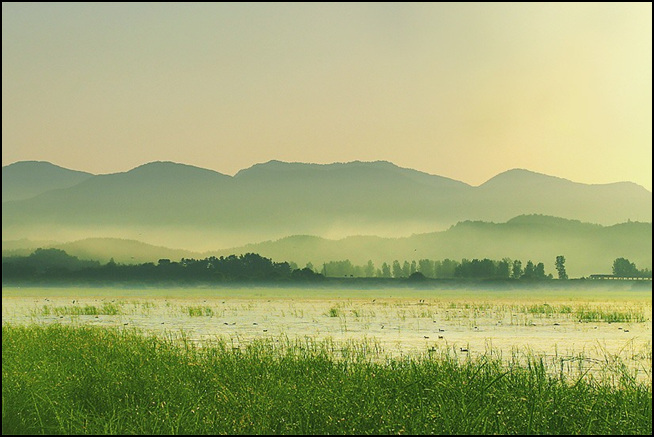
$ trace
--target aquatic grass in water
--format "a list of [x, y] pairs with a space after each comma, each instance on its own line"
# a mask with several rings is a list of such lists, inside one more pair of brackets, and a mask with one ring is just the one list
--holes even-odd
[[332, 307], [329, 309], [328, 316], [331, 317], [338, 317], [342, 315], [342, 314], [341, 310], [337, 307]]
[[545, 303], [545, 304], [536, 305], [528, 306], [527, 311], [531, 314], [538, 314], [551, 315], [555, 313], [555, 308], [554, 308], [550, 305]]
[[188, 313], [188, 315], [192, 317], [201, 316], [213, 317], [214, 316], [214, 312], [212, 308], [210, 307], [194, 306], [196, 307], [187, 307]]
[[613, 384], [585, 376], [553, 376], [547, 360], [542, 357], [517, 355], [507, 364], [491, 354], [475, 358], [458, 356], [455, 350], [443, 349], [419, 356], [379, 361], [382, 350], [371, 340], [343, 344], [312, 339], [266, 339], [239, 346], [221, 338], [201, 348], [183, 336], [166, 338], [144, 336], [137, 331], [92, 327], [51, 326], [3, 326], [2, 345], [3, 434], [347, 434], [652, 434], [652, 383], [639, 383], [627, 376]]
[[111, 303], [104, 303], [100, 306], [90, 305], [79, 305], [61, 306], [43, 305], [40, 310], [31, 312], [32, 316], [48, 316], [52, 315], [59, 316], [69, 316], [92, 315], [118, 315], [123, 314], [122, 306]]
[[580, 322], [608, 322], [612, 323], [623, 322], [631, 322], [640, 323], [646, 321], [645, 315], [641, 312], [631, 311], [620, 311], [589, 308], [585, 307], [577, 310], [576, 314]]

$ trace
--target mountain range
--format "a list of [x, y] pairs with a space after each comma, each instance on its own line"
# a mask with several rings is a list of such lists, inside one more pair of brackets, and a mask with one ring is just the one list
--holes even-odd
[[26, 199], [33, 197], [47, 191], [64, 188], [68, 188], [94, 176], [90, 173], [65, 169], [48, 162], [30, 161], [22, 161], [6, 166], [2, 168], [2, 202], [8, 201]]
[[613, 261], [617, 258], [626, 257], [640, 268], [652, 268], [652, 223], [630, 222], [609, 226], [605, 226], [541, 215], [522, 215], [503, 223], [476, 221], [460, 222], [445, 231], [418, 234], [401, 238], [384, 238], [368, 236], [354, 236], [336, 240], [332, 240], [311, 236], [295, 236], [218, 251], [219, 255], [253, 252], [275, 259], [291, 259], [301, 267], [309, 261], [317, 267], [324, 261], [349, 259], [353, 264], [362, 265], [371, 259], [378, 268], [383, 261], [389, 264], [394, 260], [407, 261], [424, 259], [441, 260], [448, 258], [459, 261], [463, 259], [486, 258], [497, 260], [507, 257], [513, 260], [544, 262], [548, 273], [556, 275], [555, 260], [558, 255], [565, 255], [568, 274], [574, 277], [586, 276], [595, 273], [611, 273]]
[[652, 192], [631, 182], [590, 185], [520, 169], [506, 171], [478, 186], [397, 166], [386, 161], [313, 164], [273, 161], [255, 165], [232, 176], [193, 166], [169, 162], [152, 162], [121, 173], [97, 175], [65, 169], [46, 162], [29, 161], [3, 166], [2, 242], [17, 239], [70, 241], [97, 237], [128, 239], [166, 247], [178, 247], [197, 252], [239, 246], [259, 241], [276, 240], [293, 235], [310, 235], [334, 240], [357, 235], [395, 238], [446, 230], [462, 221], [506, 222], [517, 216], [538, 214], [609, 226], [629, 221], [652, 222]]
[[462, 259], [487, 258], [498, 260], [506, 257], [514, 260], [544, 262], [547, 272], [556, 275], [554, 261], [558, 255], [565, 255], [567, 273], [573, 277], [587, 276], [594, 273], [611, 273], [612, 263], [616, 258], [625, 257], [641, 268], [652, 268], [652, 223], [629, 222], [611, 226], [605, 226], [547, 216], [526, 215], [516, 217], [504, 223], [473, 221], [461, 222], [445, 231], [420, 234], [399, 238], [385, 238], [373, 236], [353, 236], [336, 240], [314, 236], [298, 235], [231, 248], [200, 252], [149, 245], [138, 241], [107, 238], [92, 238], [66, 243], [20, 240], [3, 242], [3, 256], [27, 256], [37, 247], [61, 249], [81, 259], [96, 260], [106, 263], [112, 258], [117, 262], [126, 264], [156, 262], [162, 258], [178, 261], [182, 258], [202, 259], [211, 256], [227, 256], [233, 254], [257, 253], [270, 259], [292, 261], [302, 268], [309, 262], [319, 269], [323, 262], [347, 260], [356, 265], [364, 265], [371, 259], [377, 268], [384, 262], [427, 259], [438, 260], [448, 258], [458, 261]]

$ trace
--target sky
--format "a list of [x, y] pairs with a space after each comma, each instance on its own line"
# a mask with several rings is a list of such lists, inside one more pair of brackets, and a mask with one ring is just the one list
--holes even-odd
[[230, 174], [268, 160], [321, 163], [380, 160], [477, 185], [508, 169], [521, 168], [590, 184], [632, 181], [652, 190], [652, 3], [199, 3], [2, 3], [2, 166], [25, 160], [48, 161], [63, 167], [100, 174], [126, 171], [144, 163], [161, 160], [189, 164]]

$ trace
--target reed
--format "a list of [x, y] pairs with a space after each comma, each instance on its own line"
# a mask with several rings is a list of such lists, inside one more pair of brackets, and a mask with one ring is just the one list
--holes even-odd
[[506, 362], [488, 353], [477, 358], [457, 356], [456, 351], [440, 350], [413, 357], [379, 359], [383, 353], [372, 339], [337, 344], [330, 340], [271, 338], [239, 346], [221, 338], [200, 347], [185, 337], [151, 337], [130, 329], [53, 325], [2, 326], [2, 434], [648, 434], [652, 433], [652, 382], [639, 382], [618, 365], [611, 368], [626, 374], [612, 381], [587, 374], [568, 376], [565, 372], [553, 373], [544, 357], [528, 356]]

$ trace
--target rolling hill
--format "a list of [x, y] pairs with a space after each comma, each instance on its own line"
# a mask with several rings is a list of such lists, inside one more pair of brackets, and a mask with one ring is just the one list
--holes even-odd
[[90, 173], [66, 169], [48, 162], [38, 161], [23, 161], [6, 166], [2, 168], [2, 202], [9, 201], [27, 199], [47, 191], [68, 188], [73, 186], [94, 176]]
[[274, 259], [295, 261], [301, 268], [309, 261], [316, 267], [327, 261], [349, 259], [354, 265], [363, 265], [371, 259], [377, 268], [384, 262], [427, 259], [440, 260], [447, 258], [459, 261], [463, 259], [486, 258], [497, 260], [507, 257], [514, 260], [544, 262], [547, 272], [556, 275], [555, 260], [558, 255], [565, 255], [567, 272], [572, 278], [598, 273], [610, 273], [615, 258], [626, 257], [640, 268], [652, 268], [652, 223], [630, 222], [606, 226], [542, 215], [522, 215], [503, 223], [475, 221], [460, 222], [446, 231], [418, 234], [402, 238], [388, 238], [355, 236], [337, 240], [308, 236], [296, 236], [217, 251], [218, 255], [238, 254], [253, 252]]
[[368, 236], [355, 236], [336, 240], [306, 235], [297, 235], [259, 243], [201, 253], [148, 245], [137, 241], [114, 239], [88, 239], [67, 243], [30, 243], [25, 240], [3, 244], [3, 256], [19, 255], [26, 256], [38, 247], [56, 247], [81, 259], [98, 260], [105, 263], [111, 258], [120, 263], [132, 263], [157, 262], [160, 257], [178, 261], [183, 257], [200, 259], [210, 256], [227, 256], [233, 254], [257, 253], [277, 261], [292, 261], [303, 267], [309, 262], [319, 268], [322, 263], [349, 259], [353, 264], [363, 265], [371, 259], [378, 269], [383, 262], [426, 259], [439, 260], [447, 258], [459, 261], [464, 258], [488, 258], [498, 260], [506, 257], [525, 261], [544, 262], [547, 272], [556, 275], [554, 263], [557, 255], [565, 255], [567, 273], [573, 278], [598, 273], [611, 273], [612, 262], [617, 258], [626, 257], [640, 268], [652, 268], [652, 223], [629, 222], [610, 226], [605, 226], [541, 215], [526, 215], [516, 217], [504, 223], [473, 221], [461, 222], [444, 231], [420, 234], [399, 238], [387, 238]]
[[[334, 239], [354, 235], [375, 235], [385, 237], [396, 237], [443, 230], [461, 221], [504, 221], [523, 214], [542, 214], [610, 226], [627, 220], [651, 222], [651, 192], [635, 184], [627, 182], [599, 185], [588, 185], [520, 169], [509, 170], [476, 187], [455, 180], [400, 167], [386, 161], [337, 163], [324, 165], [272, 161], [255, 165], [232, 176], [197, 167], [169, 162], [152, 162], [122, 173], [87, 176], [72, 186], [49, 189], [45, 183], [28, 198], [16, 198], [17, 194], [3, 194], [2, 215], [3, 240], [21, 239], [70, 241], [88, 238], [106, 237], [137, 240], [156, 245], [202, 251], [301, 234]], [[17, 187], [25, 177], [16, 175], [17, 163], [3, 168], [3, 186]], [[41, 167], [32, 167], [31, 174], [36, 175]]]

